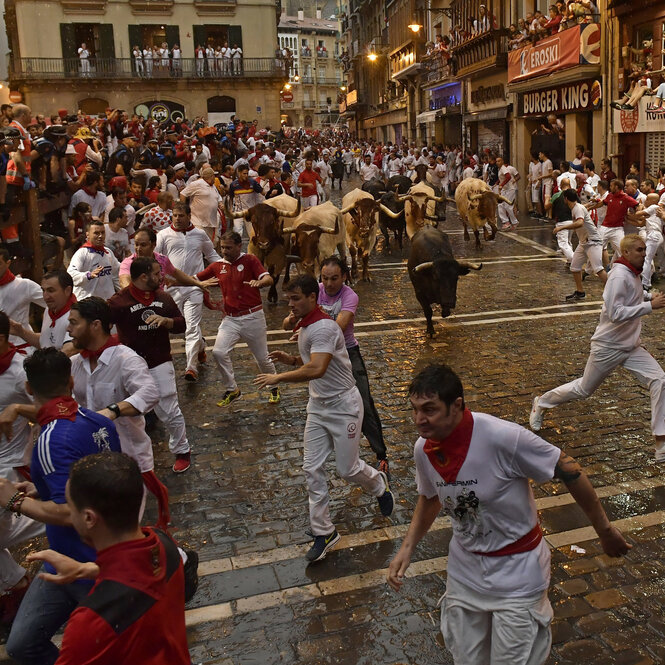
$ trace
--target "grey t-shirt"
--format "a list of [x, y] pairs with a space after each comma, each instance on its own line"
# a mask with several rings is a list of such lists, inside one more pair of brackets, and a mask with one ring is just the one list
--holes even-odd
[[333, 355], [324, 375], [320, 378], [310, 380], [309, 385], [310, 398], [319, 399], [333, 398], [341, 395], [355, 387], [351, 364], [346, 348], [343, 334], [338, 324], [333, 319], [322, 319], [302, 328], [299, 335], [298, 342], [299, 352], [304, 364], [309, 363], [312, 353], [325, 353]]

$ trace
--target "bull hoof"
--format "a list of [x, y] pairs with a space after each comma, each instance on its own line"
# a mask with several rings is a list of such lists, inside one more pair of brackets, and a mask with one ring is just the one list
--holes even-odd
[[465, 228], [464, 233], [464, 239], [465, 241], [469, 241], [470, 240], [470, 236], [467, 230]]
[[489, 241], [488, 240], [490, 237], [488, 232], [486, 228], [483, 228], [483, 236], [485, 241]]
[[432, 339], [435, 335], [435, 331], [433, 327], [428, 327], [427, 329], [427, 333], [430, 339]]

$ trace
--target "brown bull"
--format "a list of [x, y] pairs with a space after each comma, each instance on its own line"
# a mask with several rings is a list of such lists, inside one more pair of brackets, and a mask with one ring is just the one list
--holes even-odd
[[315, 277], [317, 269], [322, 259], [321, 254], [321, 237], [326, 234], [334, 236], [339, 235], [340, 217], [336, 216], [334, 227], [326, 227], [304, 222], [295, 227], [283, 229], [283, 234], [292, 234], [287, 270], [285, 281], [288, 281], [290, 263], [298, 263], [299, 271]]
[[285, 218], [297, 217], [300, 213], [300, 201], [295, 211], [282, 210], [261, 202], [245, 211], [233, 212], [227, 211], [227, 218], [242, 218], [251, 225], [253, 233], [251, 235], [248, 246], [248, 252], [258, 258], [273, 279], [273, 284], [268, 291], [268, 301], [274, 303], [278, 302], [277, 285], [280, 276], [286, 265], [286, 247], [282, 228], [284, 223], [280, 218]]
[[415, 233], [426, 225], [436, 225], [439, 219], [436, 213], [435, 203], [445, 201], [445, 196], [437, 197], [432, 187], [423, 182], [419, 182], [411, 187], [406, 195], [402, 196], [398, 195], [397, 200], [405, 202], [405, 215], [407, 235], [411, 239]]

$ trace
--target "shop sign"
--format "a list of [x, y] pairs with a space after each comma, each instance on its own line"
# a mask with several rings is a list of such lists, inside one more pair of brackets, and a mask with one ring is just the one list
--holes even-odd
[[347, 107], [357, 104], [358, 100], [358, 95], [357, 90], [352, 90], [347, 93], [346, 98], [346, 103]]
[[545, 89], [522, 93], [518, 95], [518, 116], [542, 116], [552, 113], [559, 115], [573, 112], [590, 111], [600, 109], [602, 102], [602, 88], [599, 80], [587, 80]]
[[665, 132], [665, 108], [657, 109], [654, 98], [643, 97], [636, 108], [632, 110], [613, 110], [613, 127], [615, 133], [634, 133], [657, 132]]
[[175, 102], [165, 101], [148, 101], [137, 105], [134, 110], [136, 114], [145, 118], [150, 118], [159, 123], [169, 120], [173, 122], [181, 122], [184, 118], [184, 106]]
[[547, 38], [541, 40], [534, 44], [508, 52], [508, 82], [512, 83], [582, 64], [600, 64], [600, 24], [587, 24], [574, 26]]
[[474, 105], [485, 104], [497, 101], [505, 101], [505, 91], [503, 83], [490, 86], [483, 86], [471, 91], [471, 100]]

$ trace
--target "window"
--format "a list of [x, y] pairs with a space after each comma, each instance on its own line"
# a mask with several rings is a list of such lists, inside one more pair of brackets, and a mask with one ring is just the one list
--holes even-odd
[[145, 24], [147, 25], [129, 25], [128, 30], [130, 45], [130, 49], [137, 45], [143, 49], [147, 47], [160, 47], [165, 41], [170, 48], [177, 44], [181, 46], [180, 41], [179, 26], [175, 25]]
[[194, 25], [192, 30], [195, 50], [200, 45], [204, 47], [210, 46], [214, 48], [218, 46], [223, 46], [225, 42], [232, 48], [235, 46], [242, 48], [242, 31], [241, 26], [229, 25]]
[[87, 23], [60, 23], [62, 54], [63, 58], [78, 58], [78, 50], [84, 42], [91, 58], [114, 58], [115, 54], [113, 30], [112, 24]]

